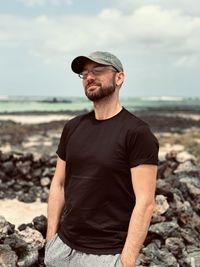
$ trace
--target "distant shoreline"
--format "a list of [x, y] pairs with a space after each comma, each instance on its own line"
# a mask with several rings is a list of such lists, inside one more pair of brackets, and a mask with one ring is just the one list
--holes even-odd
[[37, 115], [35, 114], [23, 114], [1, 115], [0, 113], [0, 122], [3, 121], [7, 122], [10, 121], [15, 122], [13, 123], [30, 124], [34, 124], [49, 123], [57, 121], [66, 121], [71, 119], [75, 116], [74, 115], [56, 114], [48, 114], [50, 115], [44, 114]]
[[[182, 130], [193, 127], [200, 127], [200, 106], [182, 106], [178, 107], [174, 106], [163, 107], [146, 107], [135, 109], [127, 108], [130, 112], [147, 122], [153, 128], [157, 131], [173, 131], [178, 129]], [[0, 122], [4, 123], [9, 122], [18, 123], [22, 125], [47, 124], [55, 124], [52, 122], [66, 121], [78, 115], [90, 112], [92, 110], [85, 109], [80, 110], [52, 111], [43, 111], [13, 112], [8, 112], [0, 113]]]
[[0, 116], [13, 115], [37, 115], [35, 116], [46, 115], [60, 114], [63, 115], [76, 115], [84, 113], [90, 111], [87, 109], [84, 109], [80, 110], [60, 110], [56, 111], [52, 110], [53, 111], [45, 110], [27, 111], [8, 111], [0, 112]]
[[[0, 97], [0, 115], [18, 115], [29, 114], [36, 115], [45, 114], [49, 115], [54, 114], [59, 114], [76, 115], [87, 112], [93, 109], [92, 103], [84, 97], [79, 97], [75, 98], [71, 97], [33, 97], [17, 96], [15, 97], [9, 97], [3, 100], [2, 101]], [[131, 112], [146, 111], [160, 111], [164, 112], [173, 111], [192, 111], [190, 112], [200, 111], [200, 98], [196, 97], [192, 98], [159, 96], [161, 97], [120, 97], [121, 104]]]
[[[70, 111], [47, 111], [43, 112], [39, 111], [35, 112], [15, 112], [0, 114], [0, 150], [5, 152], [14, 151], [19, 151], [24, 152], [31, 151], [35, 155], [50, 154], [55, 153], [63, 127], [68, 120], [78, 115], [88, 112], [90, 110], [82, 109], [83, 110]], [[127, 108], [130, 112], [144, 121], [149, 125], [151, 129], [158, 137], [168, 141], [167, 142], [171, 143], [171, 139], [176, 140], [176, 144], [185, 143], [190, 145], [197, 155], [198, 153], [198, 143], [192, 144], [195, 142], [200, 142], [199, 134], [200, 132], [200, 107], [182, 107], [177, 108], [175, 107], [160, 107], [146, 108], [131, 111], [131, 109]]]
[[[160, 106], [152, 107], [148, 106], [144, 107], [139, 106], [131, 107], [124, 107], [127, 109], [131, 112], [144, 112], [148, 111], [157, 112], [155, 111], [167, 112], [171, 111], [178, 112], [185, 112], [198, 113], [199, 115], [200, 109], [200, 105], [171, 105], [167, 106]], [[26, 115], [51, 115], [56, 114], [77, 115], [89, 112], [93, 109], [89, 109], [85, 108], [84, 109], [70, 110], [71, 109], [61, 110], [41, 110], [21, 111], [5, 111], [1, 112], [0, 110], [0, 115]]]

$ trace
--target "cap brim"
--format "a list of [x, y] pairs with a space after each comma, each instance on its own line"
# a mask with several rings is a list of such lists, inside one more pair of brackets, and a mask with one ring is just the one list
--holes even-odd
[[111, 63], [108, 63], [103, 60], [99, 59], [95, 59], [95, 60], [92, 58], [84, 56], [79, 56], [77, 57], [72, 61], [71, 66], [72, 71], [78, 74], [80, 74], [81, 73], [83, 69], [85, 64], [88, 60], [91, 61], [101, 64], [106, 65], [111, 65]]
[[81, 73], [86, 62], [87, 61], [91, 59], [85, 56], [79, 56], [77, 57], [72, 61], [71, 66], [72, 71], [78, 74]]

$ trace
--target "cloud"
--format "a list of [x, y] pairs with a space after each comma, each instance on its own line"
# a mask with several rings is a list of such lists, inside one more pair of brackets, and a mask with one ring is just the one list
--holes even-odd
[[[11, 15], [0, 15], [0, 34], [1, 46], [15, 46], [22, 47], [32, 55], [43, 58], [46, 62], [50, 62], [57, 57], [65, 57], [69, 55], [86, 51], [103, 49], [120, 51], [118, 53], [137, 54], [135, 53], [168, 55], [172, 58], [174, 66], [180, 67], [189, 63], [191, 66], [199, 63], [200, 55], [200, 21], [200, 17], [187, 15], [176, 9], [167, 9], [157, 5], [145, 5], [137, 8], [127, 14], [117, 8], [101, 10], [97, 16], [83, 16], [78, 15], [64, 16], [51, 16], [23, 17]], [[28, 1], [42, 4], [47, 0], [25, 0]]]
[[199, 51], [200, 39], [197, 34], [200, 30], [200, 18], [198, 18], [187, 16], [176, 10], [168, 10], [164, 9], [159, 6], [146, 6], [139, 8], [132, 14], [128, 17], [128, 21], [126, 21], [126, 30], [129, 22], [132, 29], [129, 35], [133, 42], [134, 41], [139, 42], [139, 44], [147, 48], [154, 48], [162, 50], [163, 52], [174, 53], [189, 53], [194, 51], [195, 53]]
[[117, 5], [119, 9], [124, 11], [128, 13], [143, 6], [153, 5], [157, 5], [165, 9], [170, 10], [177, 10], [181, 11], [186, 14], [191, 15], [197, 16], [200, 15], [200, 2], [195, 0], [189, 0], [191, 1], [185, 0], [169, 0], [165, 1], [161, 0], [123, 0], [124, 1], [118, 0], [112, 0], [113, 4]]
[[41, 6], [45, 4], [45, 0], [19, 0], [19, 2], [20, 2], [27, 6], [39, 6], [37, 5]]
[[56, 6], [63, 5], [63, 4], [70, 5], [72, 4], [72, 0], [17, 0], [26, 6], [32, 7], [37, 6], [52, 5]]

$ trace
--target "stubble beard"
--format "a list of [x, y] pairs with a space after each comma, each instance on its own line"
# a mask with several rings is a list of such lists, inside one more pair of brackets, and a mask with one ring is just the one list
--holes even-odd
[[93, 101], [94, 102], [100, 101], [101, 100], [112, 95], [115, 91], [115, 89], [116, 89], [114, 80], [113, 78], [112, 84], [109, 86], [102, 87], [99, 83], [99, 85], [96, 85], [100, 87], [93, 92], [91, 90], [91, 92], [86, 89], [85, 90], [85, 94], [89, 100]]

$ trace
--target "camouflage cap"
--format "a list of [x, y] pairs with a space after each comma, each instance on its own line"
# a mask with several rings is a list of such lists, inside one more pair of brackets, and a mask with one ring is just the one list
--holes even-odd
[[82, 72], [84, 66], [86, 62], [86, 61], [90, 60], [97, 63], [105, 65], [110, 65], [120, 72], [122, 71], [123, 73], [123, 67], [121, 61], [114, 55], [108, 52], [96, 51], [87, 56], [79, 56], [74, 59], [71, 64], [72, 71], [78, 74], [81, 72]]

